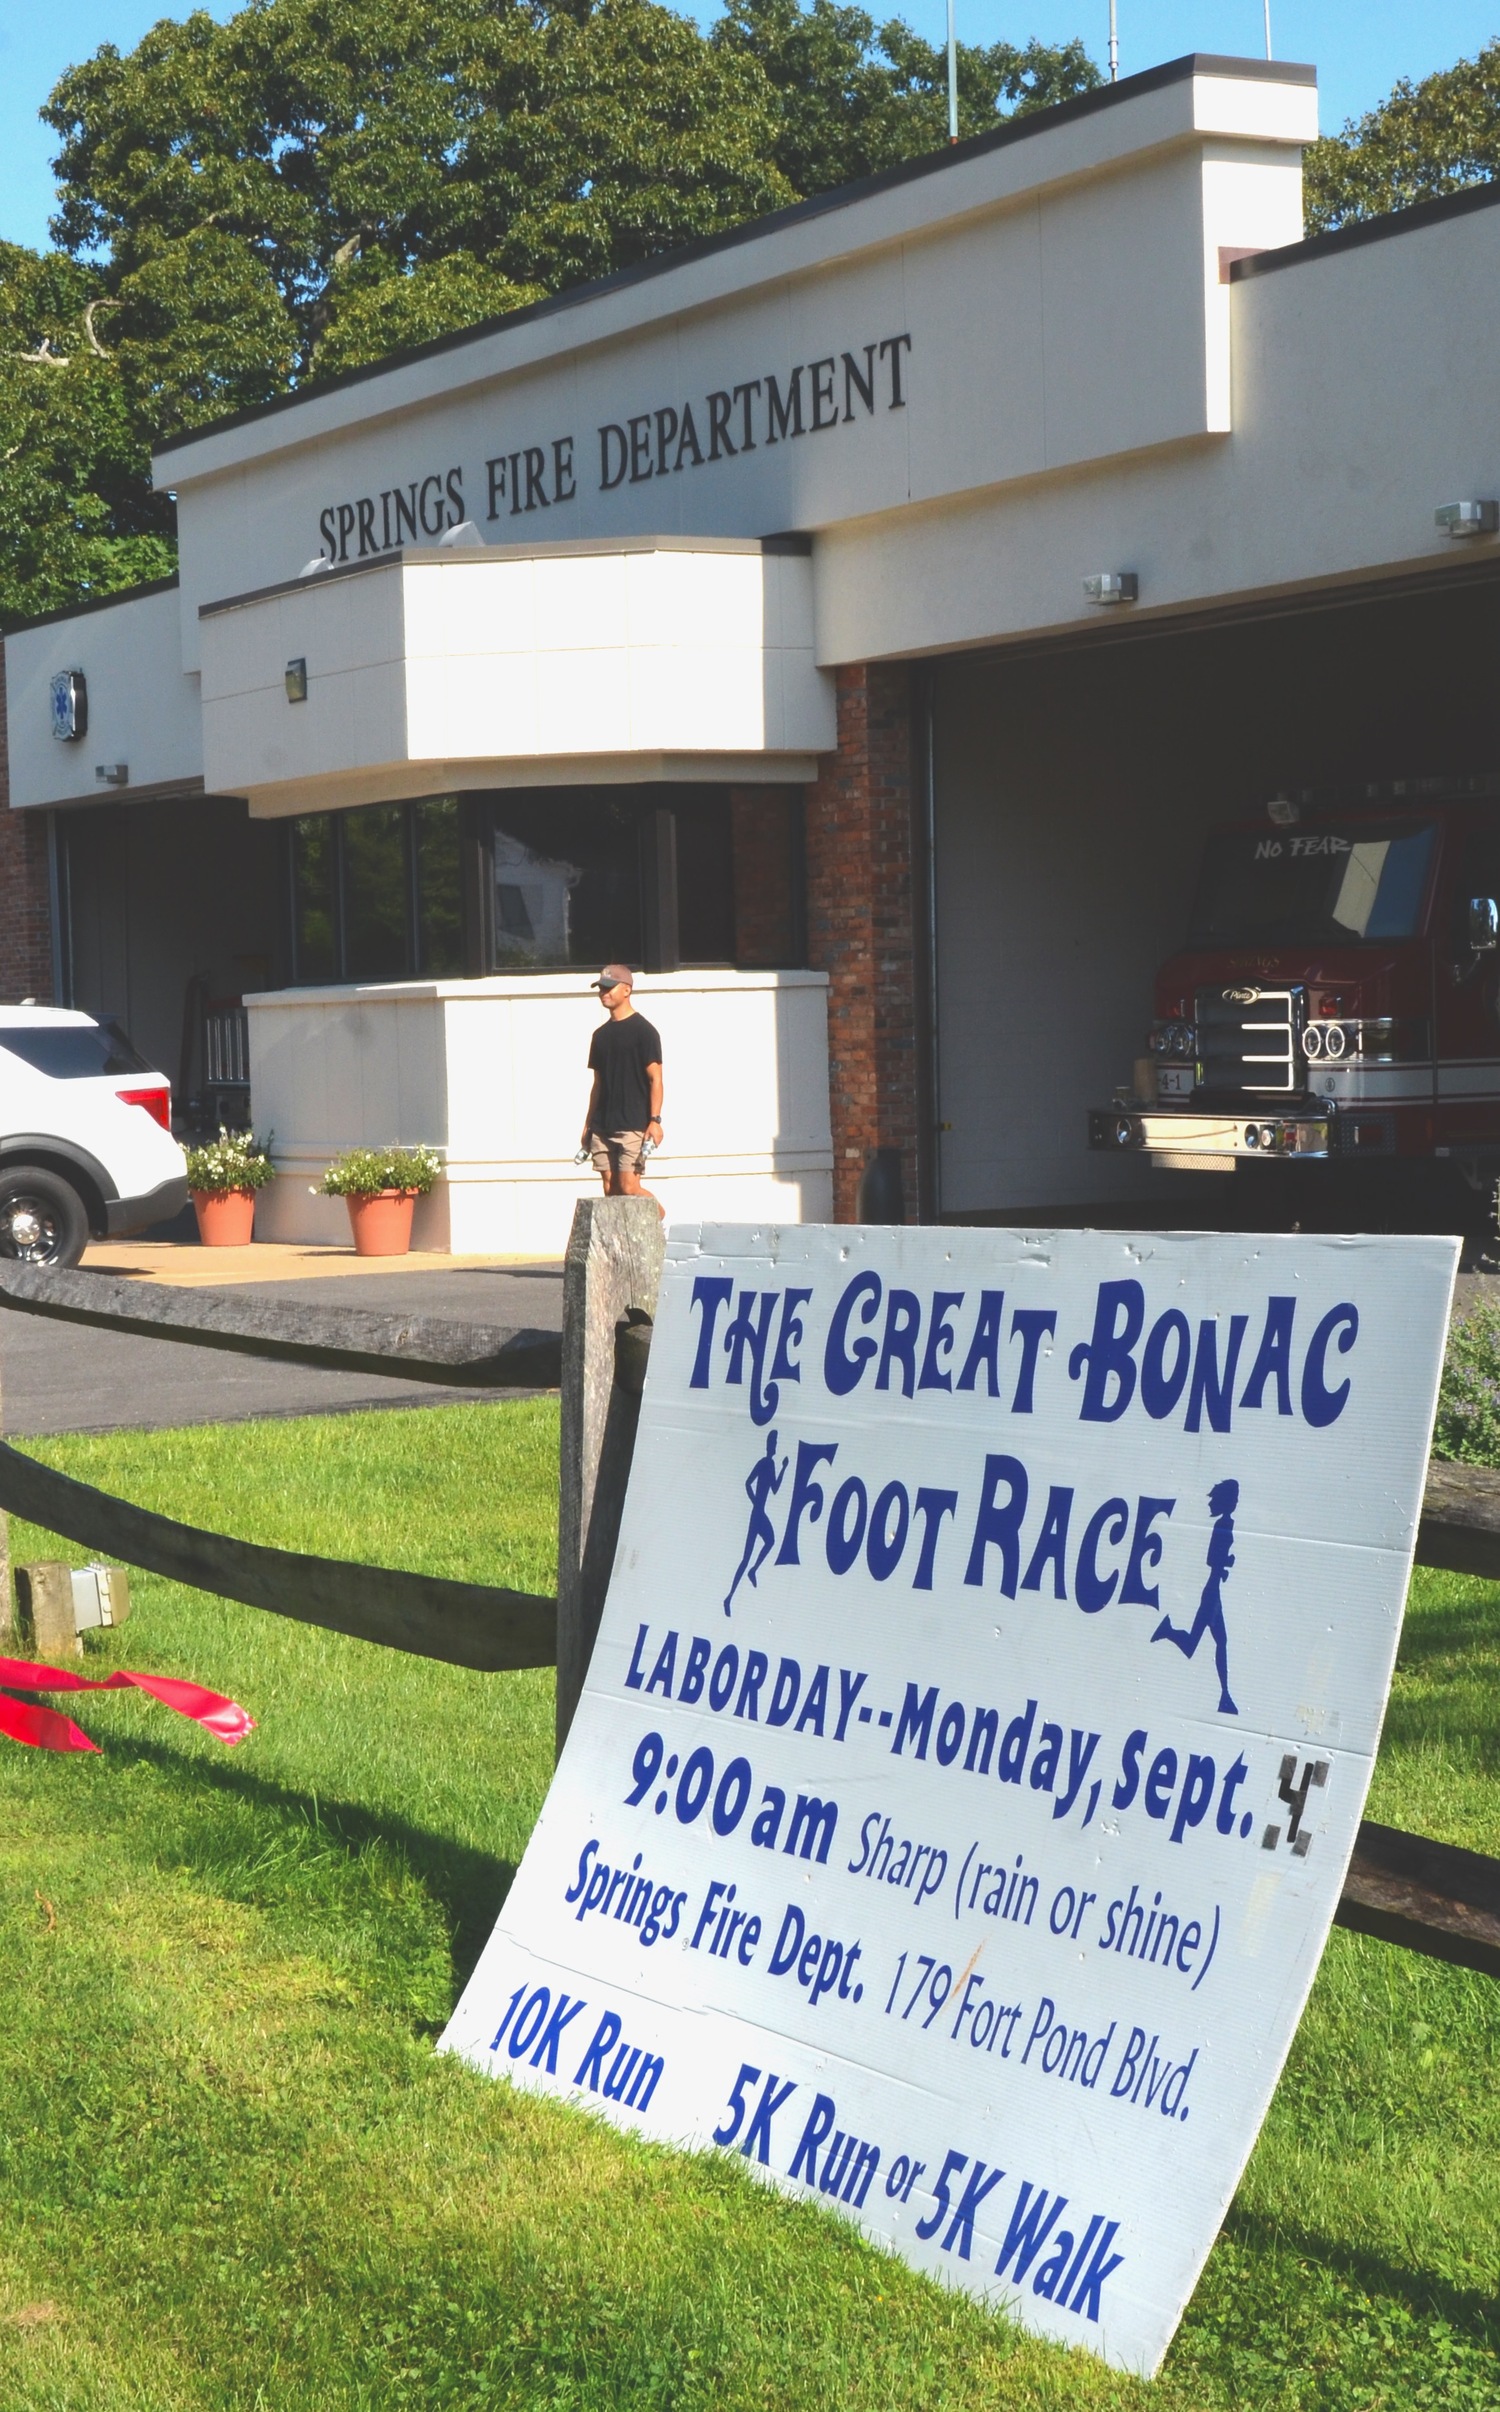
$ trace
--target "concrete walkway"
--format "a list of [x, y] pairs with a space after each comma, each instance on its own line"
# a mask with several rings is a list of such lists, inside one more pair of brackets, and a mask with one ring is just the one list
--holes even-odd
[[352, 1247], [260, 1242], [237, 1248], [207, 1248], [192, 1242], [153, 1240], [91, 1242], [80, 1269], [97, 1273], [154, 1280], [173, 1287], [227, 1286], [354, 1277], [403, 1280], [418, 1274], [502, 1270], [549, 1263], [557, 1260], [412, 1252], [396, 1257], [357, 1257]]

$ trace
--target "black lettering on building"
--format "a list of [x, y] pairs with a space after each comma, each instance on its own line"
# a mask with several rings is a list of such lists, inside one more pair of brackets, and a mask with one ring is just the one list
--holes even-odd
[[801, 436], [804, 431], [801, 381], [804, 369], [799, 365], [790, 372], [784, 399], [777, 379], [773, 374], [765, 379], [767, 403], [767, 445]]

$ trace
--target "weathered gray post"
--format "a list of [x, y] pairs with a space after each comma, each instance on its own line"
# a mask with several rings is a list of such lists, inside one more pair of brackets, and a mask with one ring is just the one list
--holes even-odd
[[655, 1202], [647, 1197], [600, 1199], [576, 1205], [565, 1264], [562, 1349], [556, 1723], [557, 1747], [562, 1749], [582, 1690], [612, 1567], [634, 1442], [650, 1319], [654, 1318], [663, 1252], [663, 1226]]

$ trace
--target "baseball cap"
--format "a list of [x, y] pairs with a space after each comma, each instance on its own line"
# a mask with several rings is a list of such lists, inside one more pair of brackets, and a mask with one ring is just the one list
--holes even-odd
[[634, 974], [628, 966], [616, 963], [606, 965], [589, 985], [601, 993], [622, 984], [633, 988]]

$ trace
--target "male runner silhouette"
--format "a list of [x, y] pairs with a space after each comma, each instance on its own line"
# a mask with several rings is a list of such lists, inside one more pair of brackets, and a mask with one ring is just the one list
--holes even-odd
[[1207, 1548], [1208, 1572], [1193, 1627], [1185, 1632], [1164, 1615], [1152, 1636], [1152, 1642], [1165, 1638], [1173, 1642], [1189, 1658], [1193, 1657], [1205, 1632], [1213, 1636], [1217, 1670], [1221, 1688], [1219, 1713], [1238, 1714], [1228, 1686], [1228, 1643], [1221, 1589], [1233, 1564], [1234, 1515], [1239, 1499], [1239, 1484], [1228, 1478], [1216, 1484], [1210, 1491], [1208, 1504], [1214, 1519]]
[[766, 1502], [779, 1489], [789, 1461], [783, 1458], [778, 1469], [775, 1457], [778, 1434], [774, 1428], [768, 1433], [765, 1454], [755, 1462], [744, 1486], [751, 1508], [742, 1557], [723, 1605], [727, 1616], [731, 1611], [732, 1601], [742, 1579], [747, 1579], [756, 1588], [758, 1574], [776, 1540], [775, 1530], [766, 1511]]

